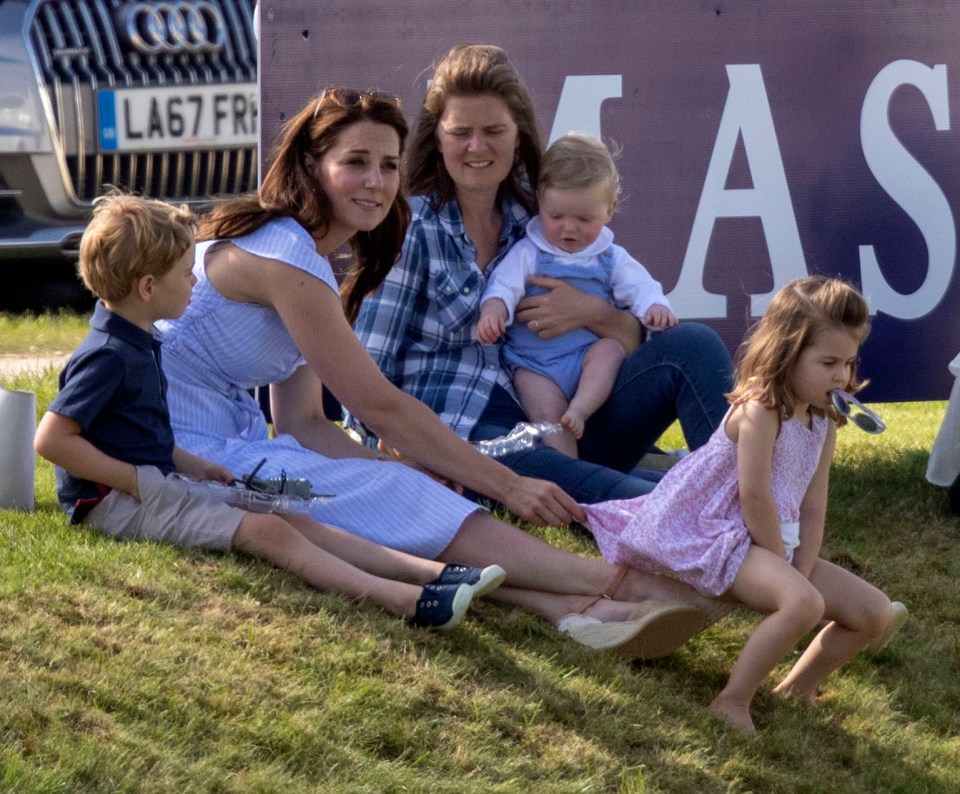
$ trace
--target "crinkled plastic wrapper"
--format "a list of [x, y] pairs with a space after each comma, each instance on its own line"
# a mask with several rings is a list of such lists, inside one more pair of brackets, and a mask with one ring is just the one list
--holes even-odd
[[270, 493], [249, 489], [241, 483], [230, 485], [217, 481], [209, 480], [199, 481], [184, 477], [179, 478], [189, 484], [191, 492], [201, 497], [241, 507], [253, 512], [266, 513], [296, 513], [309, 514], [315, 505], [326, 501], [330, 496], [303, 496], [292, 493]]
[[486, 441], [474, 442], [474, 447], [483, 454], [490, 457], [495, 458], [508, 454], [533, 448], [543, 437], [564, 431], [559, 423], [518, 423], [508, 434]]

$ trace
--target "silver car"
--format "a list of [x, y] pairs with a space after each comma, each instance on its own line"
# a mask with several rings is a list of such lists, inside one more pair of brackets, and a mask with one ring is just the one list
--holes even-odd
[[0, 0], [0, 267], [15, 263], [72, 262], [94, 198], [108, 185], [163, 199], [199, 204], [216, 194], [254, 190], [257, 182], [257, 49], [254, 26], [254, 0], [172, 0], [168, 2], [126, 2], [122, 0]]

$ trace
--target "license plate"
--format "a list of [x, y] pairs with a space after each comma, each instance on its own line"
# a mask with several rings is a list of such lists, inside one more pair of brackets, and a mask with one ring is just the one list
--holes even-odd
[[142, 151], [213, 147], [227, 147], [257, 144], [257, 84], [246, 84], [210, 86], [182, 86], [145, 89], [121, 89], [98, 92], [100, 147], [102, 151]]

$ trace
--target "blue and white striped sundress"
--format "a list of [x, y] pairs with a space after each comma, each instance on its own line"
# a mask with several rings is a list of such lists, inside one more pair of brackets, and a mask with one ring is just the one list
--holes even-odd
[[[337, 495], [313, 508], [312, 517], [386, 546], [433, 559], [449, 544], [467, 516], [479, 509], [477, 505], [403, 464], [357, 459], [329, 459], [300, 445], [291, 435], [270, 438], [267, 422], [247, 389], [284, 380], [305, 362], [277, 313], [269, 307], [231, 301], [222, 296], [205, 277], [205, 255], [217, 241], [198, 244], [194, 272], [198, 278], [188, 310], [178, 321], [157, 323], [163, 337], [163, 367], [169, 381], [168, 402], [177, 444], [188, 451], [224, 465], [238, 475], [251, 471], [263, 457], [267, 461], [257, 476], [278, 476], [283, 469], [289, 478], [309, 478], [315, 491]], [[294, 219], [275, 220], [249, 235], [232, 240], [235, 245], [254, 254], [286, 262], [318, 278], [336, 292], [338, 287], [328, 261], [316, 253], [312, 238]]]

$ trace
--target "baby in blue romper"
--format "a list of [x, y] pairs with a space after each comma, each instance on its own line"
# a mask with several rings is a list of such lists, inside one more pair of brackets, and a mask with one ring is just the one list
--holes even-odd
[[585, 293], [602, 298], [616, 306], [628, 309], [650, 330], [663, 330], [678, 323], [658, 282], [621, 247], [613, 244], [613, 233], [607, 226], [616, 208], [619, 189], [619, 177], [610, 152], [602, 142], [588, 135], [570, 134], [557, 139], [543, 156], [538, 191], [539, 213], [528, 223], [526, 237], [513, 246], [493, 271], [483, 296], [477, 332], [481, 344], [491, 344], [504, 337], [502, 356], [513, 375], [516, 391], [527, 417], [534, 422], [560, 422], [565, 432], [545, 437], [544, 442], [571, 456], [577, 458], [577, 440], [582, 437], [586, 420], [608, 399], [626, 352], [615, 338], [601, 338], [585, 327], [556, 335], [533, 320], [530, 324], [514, 323], [514, 310], [521, 299], [547, 292], [542, 288], [526, 284], [531, 275], [559, 278]]

